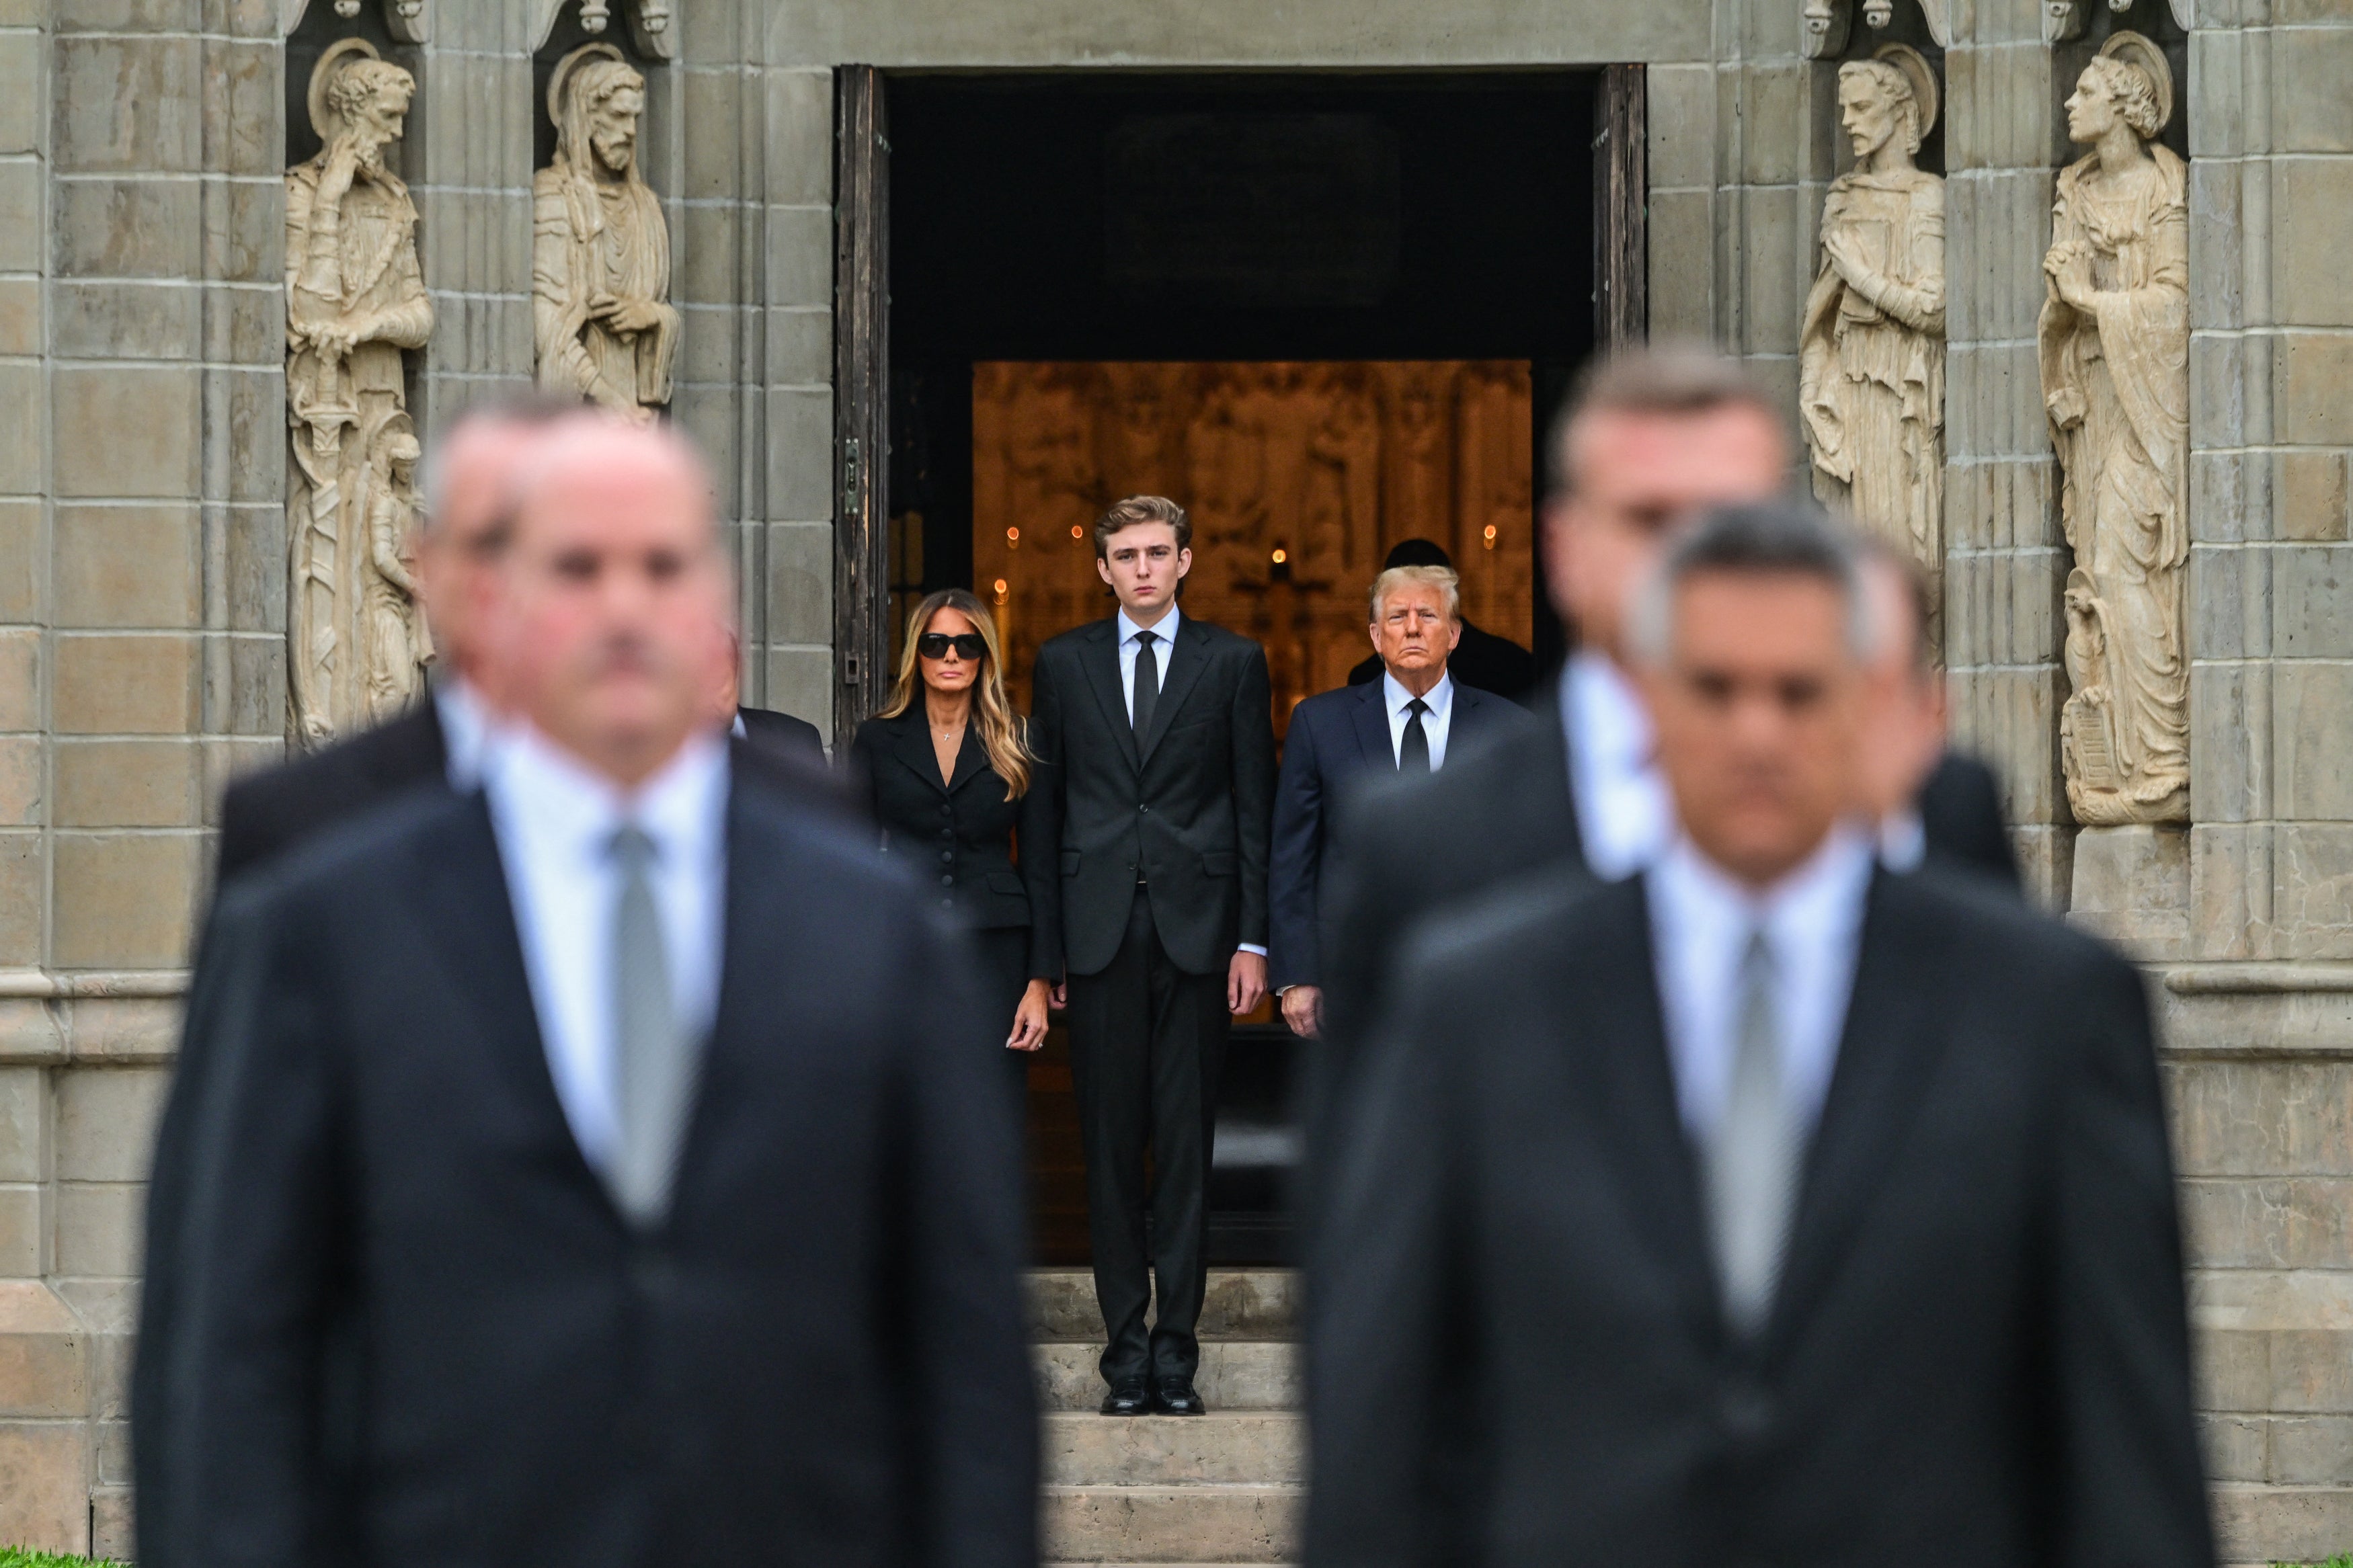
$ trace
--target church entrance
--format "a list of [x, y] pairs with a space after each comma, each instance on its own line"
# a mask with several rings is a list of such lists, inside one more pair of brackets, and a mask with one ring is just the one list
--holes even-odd
[[[1544, 599], [1534, 529], [1543, 428], [1598, 338], [1640, 328], [1640, 209], [1641, 111], [1639, 70], [1366, 76], [895, 75], [842, 71], [836, 370], [846, 534], [837, 605], [843, 680], [839, 733], [868, 711], [895, 668], [905, 613], [930, 590], [968, 586], [995, 606], [1008, 640], [1008, 675], [1026, 708], [1030, 661], [1042, 640], [1113, 608], [1094, 572], [1089, 527], [1104, 504], [1126, 493], [1166, 493], [1189, 508], [1197, 529], [1185, 610], [1259, 639], [1268, 649], [1278, 738], [1298, 700], [1338, 685], [1366, 654], [1365, 593], [1389, 547], [1408, 537], [1437, 542], [1455, 561], [1470, 620], [1556, 663], [1564, 637]], [[1211, 1188], [1213, 1262], [1286, 1262], [1285, 1186], [1298, 1144], [1287, 1108], [1300, 1047], [1269, 1011], [1235, 1028]], [[1084, 1262], [1086, 1221], [1066, 1045], [1059, 1027], [1031, 1070], [1031, 1166], [1039, 1261]]]

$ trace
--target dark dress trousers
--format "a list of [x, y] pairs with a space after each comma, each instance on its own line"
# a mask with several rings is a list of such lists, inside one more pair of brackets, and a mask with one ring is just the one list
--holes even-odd
[[2000, 806], [1999, 784], [1989, 769], [1976, 758], [1947, 750], [1925, 782], [1916, 800], [1929, 860], [1953, 868], [1965, 868], [1991, 879], [2012, 891], [2021, 891], [2021, 879]]
[[[647, 1565], [680, 1561], [1033, 1565], [1035, 1427], [1017, 1283], [1022, 1240], [1016, 1134], [983, 1052], [968, 963], [911, 886], [859, 836], [770, 784], [738, 757], [728, 808], [721, 995], [668, 1221], [652, 1232], [626, 1226], [576, 1145], [550, 1078], [488, 810], [480, 795], [419, 795], [308, 847], [238, 893], [237, 954], [249, 979], [220, 996], [216, 1058], [192, 1118], [190, 1200], [149, 1235], [149, 1261], [185, 1281], [170, 1333], [140, 1348], [172, 1394], [137, 1446], [142, 1530], [151, 1466], [164, 1466], [162, 1539], [183, 1563]], [[353, 1359], [355, 1475], [346, 1489], [323, 1469], [322, 1384], [339, 1353]]]
[[2147, 1006], [2139, 976], [2124, 960], [1972, 879], [1878, 874], [1868, 895], [1851, 1004], [1767, 1326], [1750, 1342], [1724, 1329], [1694, 1154], [1677, 1109], [1641, 881], [1518, 890], [1428, 931], [1370, 1045], [1361, 1121], [1334, 1175], [1328, 1222], [1310, 1259], [1309, 1409], [1315, 1436], [1304, 1561], [1317, 1568], [1435, 1563], [1846, 1565], [2085, 1563], [2209, 1568], [2213, 1556], [2192, 1411], [2180, 1242]]
[[[1311, 696], [1293, 709], [1286, 735], [1275, 801], [1270, 888], [1271, 984], [1277, 989], [1324, 983], [1320, 949], [1325, 873], [1340, 854], [1340, 828], [1345, 803], [1363, 784], [1398, 776], [1384, 682], [1375, 681]], [[1458, 681], [1454, 684], [1443, 772], [1472, 757], [1479, 748], [1510, 731], [1535, 727], [1526, 710], [1498, 696]]]
[[[884, 850], [905, 867], [943, 914], [970, 933], [980, 968], [983, 1026], [1013, 1080], [1026, 1088], [1029, 1056], [1003, 1049], [1018, 1002], [1032, 978], [1057, 982], [1061, 974], [1055, 868], [1047, 855], [1028, 853], [1028, 847], [1051, 836], [1041, 818], [1048, 806], [1040, 767], [1033, 763], [1031, 789], [1008, 800], [1007, 782], [991, 764], [976, 725], [967, 724], [952, 778], [942, 779], [923, 709], [917, 705], [894, 717], [870, 719], [860, 725], [851, 744], [856, 773]], [[1016, 865], [1017, 833], [1024, 853]]]
[[[1514, 641], [1478, 627], [1466, 618], [1461, 618], [1462, 636], [1449, 661], [1449, 668], [1459, 685], [1468, 686], [1523, 705], [1533, 699], [1539, 687], [1539, 670], [1534, 655]], [[1349, 671], [1348, 683], [1354, 686], [1377, 682], [1385, 668], [1377, 654], [1362, 660]]]
[[[1059, 869], [1060, 929], [1085, 1164], [1093, 1270], [1109, 1340], [1101, 1368], [1113, 1388], [1195, 1375], [1199, 1353], [1195, 1331], [1206, 1282], [1206, 1182], [1227, 1032], [1226, 973], [1239, 943], [1268, 942], [1267, 875], [1274, 768], [1267, 663], [1258, 644], [1186, 616], [1166, 656], [1150, 731], [1138, 737], [1129, 722], [1113, 619], [1087, 625], [1046, 642], [1034, 665], [1032, 740], [1048, 762], [1037, 850]], [[1156, 1277], [1159, 1306], [1148, 1341], [1144, 1324]], [[1153, 1185], [1144, 1183], [1146, 1145], [1151, 1149]]]

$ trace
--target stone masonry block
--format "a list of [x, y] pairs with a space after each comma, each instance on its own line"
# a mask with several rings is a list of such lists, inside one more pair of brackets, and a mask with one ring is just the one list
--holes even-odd
[[2187, 197], [2189, 212], [2190, 319], [2193, 331], [2233, 328], [2244, 322], [2243, 273], [2246, 234], [2242, 217], [2246, 164], [2237, 160], [2195, 161], [2190, 165]]
[[2274, 773], [2281, 794], [2278, 809], [2283, 816], [2306, 820], [2340, 821], [2353, 819], [2353, 666], [2289, 663], [2277, 667], [2274, 680]]
[[2282, 1489], [2267, 1486], [2221, 1484], [2213, 1488], [2212, 1502], [2221, 1561], [2231, 1563], [2316, 1563], [2337, 1554], [2344, 1541], [2353, 1538], [2353, 1489], [2321, 1488]]
[[196, 717], [197, 639], [191, 636], [152, 634], [90, 634], [60, 636], [57, 641], [57, 672], [53, 697], [56, 731], [66, 734], [184, 734], [191, 731]]
[[[2341, 658], [2353, 657], [2353, 549], [2344, 546], [2298, 545], [2230, 552], [2269, 561], [2274, 618], [2274, 648], [2281, 658]], [[2193, 580], [2193, 599], [2203, 587]]]
[[2279, 537], [2296, 540], [2341, 541], [2348, 537], [2348, 455], [2341, 451], [2320, 449], [2282, 449], [2272, 454], [2274, 514]]
[[56, 513], [54, 588], [58, 624], [64, 626], [171, 629], [196, 626], [202, 616], [202, 590], [197, 509], [191, 504], [163, 505], [59, 505]]
[[1652, 194], [1649, 214], [1648, 296], [1653, 337], [1707, 340], [1715, 333], [1714, 195], [1706, 189]]
[[2180, 1173], [2189, 1178], [2235, 1176], [2353, 1175], [2353, 1066], [2337, 1062], [2195, 1060], [2179, 1063], [2168, 1071], [2170, 1121]]
[[778, 643], [818, 644], [830, 642], [833, 631], [834, 535], [830, 525], [823, 523], [781, 523], [769, 527], [767, 561], [770, 589], [767, 621], [769, 636]]
[[145, 1190], [142, 1184], [121, 1183], [95, 1184], [62, 1183], [56, 1185], [52, 1272], [58, 1278], [134, 1278], [141, 1268]]
[[691, 205], [684, 208], [681, 240], [678, 260], [679, 301], [702, 304], [730, 305], [741, 298], [742, 260], [739, 245], [745, 209], [729, 203]]
[[256, 504], [226, 507], [222, 523], [225, 543], [228, 627], [240, 631], [269, 631], [284, 627], [287, 594], [286, 515], [281, 505]]
[[[2274, 431], [2282, 444], [2302, 446], [2353, 446], [2353, 333], [2292, 332], [2282, 336], [2274, 363]], [[2346, 270], [2339, 261], [2329, 264], [2334, 270]]]
[[[2183, 1226], [2192, 1266], [2209, 1268], [2344, 1268], [2353, 1264], [2353, 1180], [2300, 1176], [2254, 1179], [2187, 1179], [2180, 1184]], [[2353, 1395], [2353, 1369], [2348, 1369], [2346, 1388]], [[2353, 1409], [2351, 1403], [2324, 1407]]]
[[2201, 1415], [2198, 1421], [2209, 1479], [2229, 1481], [2261, 1481], [2266, 1478], [2268, 1423], [2259, 1418]]
[[0, 731], [31, 731], [41, 728], [41, 635], [37, 627], [0, 628]]
[[44, 341], [41, 283], [35, 278], [0, 279], [0, 356], [30, 356], [41, 353]]
[[[2273, 163], [2272, 294], [2274, 318], [2282, 324], [2342, 327], [2353, 323], [2353, 267], [2346, 264], [2353, 253], [2353, 158], [2283, 158]], [[2333, 393], [2340, 403], [2353, 399], [2353, 359], [2338, 359]], [[2353, 78], [2340, 83], [2340, 97], [2353, 102]], [[2353, 424], [2348, 424], [2337, 440], [2353, 439]]]
[[[1749, 354], [1792, 354], [1796, 352], [1806, 292], [1810, 284], [1811, 271], [1806, 253], [1810, 218], [1800, 209], [1800, 191], [1793, 187], [1752, 188], [1745, 194], [1742, 246], [1746, 266], [1746, 313], [1741, 344]], [[1795, 408], [1794, 395], [1786, 405]]]
[[[2189, 931], [2192, 957], [2203, 960], [2243, 960], [2271, 956], [2273, 829], [2268, 826], [2250, 826], [2241, 823], [2200, 822], [2190, 829], [2191, 907]], [[2193, 769], [2193, 792], [2199, 778]]]
[[191, 178], [84, 176], [61, 178], [55, 183], [51, 249], [57, 276], [182, 279], [196, 276], [203, 255], [202, 204], [198, 182]]
[[0, 407], [8, 410], [8, 418], [0, 421], [0, 493], [34, 496], [42, 490], [47, 399], [44, 395], [42, 367], [35, 362], [0, 363]]
[[1738, 73], [1742, 125], [1742, 182], [1751, 185], [1794, 184], [1804, 172], [1804, 156], [1807, 147], [1806, 80], [1813, 68], [1794, 59], [1784, 62], [1746, 66]]
[[201, 65], [204, 90], [204, 133], [210, 169], [237, 175], [274, 176], [282, 174], [284, 100], [280, 90], [279, 51], [272, 40], [235, 40], [216, 37], [205, 39]]
[[808, 720], [832, 745], [832, 707], [835, 675], [833, 653], [828, 648], [770, 648], [766, 658], [766, 707]]
[[2353, 96], [2346, 88], [2353, 79], [2353, 28], [2310, 29], [2274, 37], [2287, 47], [2274, 47], [2272, 55], [2272, 126], [2275, 149], [2284, 153], [2353, 153]]
[[2270, 1335], [2261, 1331], [2206, 1329], [2196, 1335], [2192, 1363], [2197, 1409], [2211, 1412], [2264, 1412], [2271, 1406]]
[[834, 86], [830, 70], [774, 68], [765, 72], [767, 201], [786, 205], [828, 206], [833, 200], [834, 163]]
[[2268, 1422], [2269, 1460], [2265, 1479], [2275, 1484], [2294, 1486], [2353, 1486], [2353, 1419], [2341, 1415], [2283, 1417]]
[[42, 151], [42, 106], [47, 98], [42, 89], [42, 60], [45, 41], [39, 33], [29, 31], [0, 35], [0, 153], [35, 153]]
[[1649, 181], [1652, 190], [1707, 186], [1714, 183], [1715, 67], [1707, 64], [1653, 64], [1647, 68], [1648, 137], [1647, 156]]
[[2274, 859], [2273, 875], [2274, 922], [2279, 956], [2320, 959], [2353, 959], [2353, 828], [2332, 822], [2283, 822], [2274, 831]]
[[735, 200], [748, 195], [757, 200], [760, 192], [741, 187], [759, 172], [756, 158], [746, 157], [741, 100], [747, 90], [747, 79], [734, 68], [685, 70], [681, 96], [685, 123], [682, 140], [686, 181], [683, 194], [690, 202]]
[[70, 173], [193, 173], [203, 167], [201, 44], [195, 37], [68, 36], [58, 38], [54, 53], [54, 153], [59, 171]]
[[79, 1554], [88, 1550], [88, 1467], [85, 1435], [79, 1426], [49, 1422], [0, 1422], [0, 1538], [35, 1549]]
[[834, 346], [830, 309], [810, 307], [768, 309], [765, 314], [768, 361], [767, 376], [771, 386], [818, 386], [828, 384], [832, 379]]
[[43, 785], [43, 741], [39, 736], [0, 737], [0, 826], [39, 826], [46, 796]]
[[286, 707], [285, 637], [281, 635], [237, 637], [230, 642], [228, 682], [226, 690], [207, 690], [206, 726], [237, 735], [278, 737], [284, 733]]
[[59, 740], [56, 745], [56, 826], [62, 827], [173, 827], [200, 825], [201, 751], [193, 740]]
[[752, 313], [731, 306], [685, 306], [680, 307], [683, 317], [677, 374], [681, 383], [707, 386], [731, 386], [735, 384], [742, 343], [739, 323]]
[[831, 208], [821, 206], [799, 207], [771, 206], [766, 213], [767, 298], [772, 304], [829, 308], [833, 299], [834, 232]]
[[2189, 346], [2190, 437], [2193, 449], [2204, 450], [2233, 447], [2263, 439], [2263, 432], [2250, 426], [2247, 388], [2261, 385], [2268, 369], [2258, 367], [2272, 348], [2269, 339], [2250, 340], [2234, 335], [2194, 332]]
[[35, 1183], [46, 1178], [43, 1130], [46, 1124], [47, 1082], [42, 1068], [25, 1067], [0, 1068], [0, 1183]]
[[76, 1067], [55, 1074], [55, 1173], [60, 1181], [143, 1183], [147, 1177], [154, 1128], [169, 1082], [169, 1069], [153, 1067], [94, 1068]]
[[57, 26], [62, 34], [79, 31], [111, 33], [146, 32], [195, 32], [204, 16], [202, 0], [58, 0], [55, 7]]
[[0, 966], [26, 967], [41, 962], [47, 861], [40, 834], [31, 832], [0, 833]]
[[835, 510], [833, 405], [829, 390], [776, 390], [768, 398], [768, 514], [771, 520], [804, 521], [832, 519]]
[[192, 914], [202, 880], [203, 839], [195, 834], [89, 834], [74, 832], [55, 837], [54, 962], [64, 968], [156, 969], [178, 967], [187, 961]]
[[176, 1053], [183, 1010], [177, 999], [112, 997], [77, 998], [67, 1007], [67, 1026], [77, 1064], [111, 1063], [169, 1064]]
[[[206, 279], [226, 282], [250, 282], [282, 287], [285, 209], [282, 176], [264, 179], [229, 179], [207, 181], [198, 240]], [[427, 287], [446, 288], [450, 285], [428, 273]]]
[[49, 1287], [37, 1279], [0, 1280], [0, 1416], [17, 1418], [61, 1418], [85, 1414], [88, 1408], [88, 1333], [77, 1315]]
[[2279, 1331], [2270, 1333], [2271, 1408], [2274, 1412], [2335, 1414], [2353, 1411], [2353, 1333], [2338, 1331]]
[[[42, 1272], [42, 1189], [34, 1185], [0, 1186], [0, 1279], [37, 1279]], [[5, 1382], [5, 1371], [0, 1371], [0, 1382]], [[0, 1352], [0, 1361], [5, 1361], [5, 1352]]]
[[[2265, 657], [2274, 646], [2274, 575], [2291, 576], [2297, 565], [2267, 550], [2242, 545], [2193, 545], [2189, 562], [2189, 645], [2192, 660]], [[2278, 623], [2281, 636], [2296, 625], [2283, 616]], [[2294, 595], [2304, 584], [2289, 582], [2281, 591]], [[2059, 647], [2061, 638], [2044, 647]]]
[[42, 164], [29, 157], [0, 157], [0, 271], [31, 271], [40, 268], [47, 251], [44, 237]]
[[52, 288], [54, 351], [60, 358], [195, 360], [202, 356], [202, 290], [195, 285], [167, 282], [140, 283], [60, 283]]
[[2269, 816], [2274, 754], [2270, 737], [2274, 667], [2264, 662], [2221, 664], [2193, 664], [2190, 671], [2191, 733], [2197, 739], [2189, 756], [2196, 816], [2201, 824], [2241, 823]]
[[57, 493], [62, 497], [192, 499], [198, 493], [198, 440], [202, 416], [199, 374], [194, 367], [59, 366], [52, 370]]
[[43, 532], [43, 507], [37, 500], [0, 500], [0, 625], [34, 621], [39, 616], [46, 563]]

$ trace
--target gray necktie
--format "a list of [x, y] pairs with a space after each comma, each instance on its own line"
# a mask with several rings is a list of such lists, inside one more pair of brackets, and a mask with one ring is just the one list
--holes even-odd
[[1704, 1160], [1712, 1237], [1727, 1323], [1744, 1339], [1757, 1333], [1767, 1322], [1777, 1286], [1794, 1207], [1804, 1136], [1785, 1090], [1782, 1054], [1774, 1000], [1772, 956], [1761, 931], [1751, 933], [1741, 964], [1732, 1064], [1724, 1110]]
[[618, 1141], [607, 1177], [616, 1205], [631, 1224], [644, 1228], [660, 1220], [668, 1212], [680, 1146], [684, 1135], [698, 1064], [675, 1005], [661, 921], [649, 877], [656, 847], [643, 830], [632, 826], [616, 831], [609, 850], [620, 879], [612, 928], [610, 954]]
[[1148, 629], [1136, 633], [1137, 649], [1134, 664], [1132, 705], [1132, 731], [1139, 745], [1147, 734], [1156, 702], [1159, 681], [1155, 645], [1157, 635]]

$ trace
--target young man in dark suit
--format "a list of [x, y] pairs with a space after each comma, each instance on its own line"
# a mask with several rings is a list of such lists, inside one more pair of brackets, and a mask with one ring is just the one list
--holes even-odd
[[1286, 1024], [1304, 1038], [1321, 1036], [1324, 870], [1337, 850], [1340, 805], [1366, 780], [1427, 778], [1483, 742], [1535, 725], [1525, 710], [1499, 696], [1454, 680], [1453, 659], [1467, 632], [1460, 616], [1458, 576], [1449, 566], [1393, 564], [1376, 578], [1370, 592], [1369, 633], [1382, 673], [1377, 679], [1312, 696], [1293, 708], [1286, 737], [1275, 805], [1270, 897], [1272, 928], [1269, 966]]
[[1881, 1565], [2109, 1562], [2151, 1568], [2211, 1568], [2213, 1548], [2192, 1405], [2181, 1244], [2147, 996], [2130, 963], [1973, 877], [1887, 872], [1858, 799], [1873, 617], [1863, 611], [1852, 546], [1811, 508], [1786, 503], [1719, 511], [1677, 544], [1641, 600], [1634, 640], [1681, 827], [1641, 875], [1608, 885], [1543, 872], [1425, 928], [1366, 1047], [1364, 1096], [1310, 1260], [1309, 1409], [1314, 1434], [1305, 1560], [1314, 1568], [1446, 1563]]
[[[1161, 497], [1134, 497], [1111, 506], [1093, 531], [1099, 572], [1120, 603], [1115, 616], [1056, 637], [1039, 649], [1033, 678], [1032, 739], [1045, 763], [1044, 841], [1022, 850], [1056, 856], [1074, 1078], [1081, 1114], [1094, 1276], [1109, 1342], [1102, 1360], [1107, 1415], [1201, 1414], [1195, 1327], [1206, 1287], [1206, 1187], [1229, 1016], [1254, 1009], [1266, 994], [1267, 883], [1273, 766], [1268, 665], [1258, 644], [1180, 614], [1177, 587], [1192, 565], [1190, 522], [1182, 508]], [[1157, 1283], [1157, 1310], [1149, 1335], [1145, 1322]]]
[[[484, 1562], [597, 1568], [777, 1558], [1020, 1568], [1035, 1563], [1035, 1417], [1020, 1318], [1018, 1141], [964, 956], [862, 837], [799, 805], [729, 744], [711, 703], [728, 585], [702, 467], [669, 434], [622, 426], [552, 437], [527, 481], [497, 601], [506, 713], [475, 793], [420, 792], [316, 841], [227, 894], [242, 961], [217, 1058], [191, 1124], [192, 1201], [147, 1239], [185, 1285], [168, 1333], [141, 1346], [172, 1398], [136, 1415], [142, 1532], [153, 1464], [164, 1465], [154, 1562], [272, 1565]], [[327, 1440], [347, 1422], [347, 1486]]]

